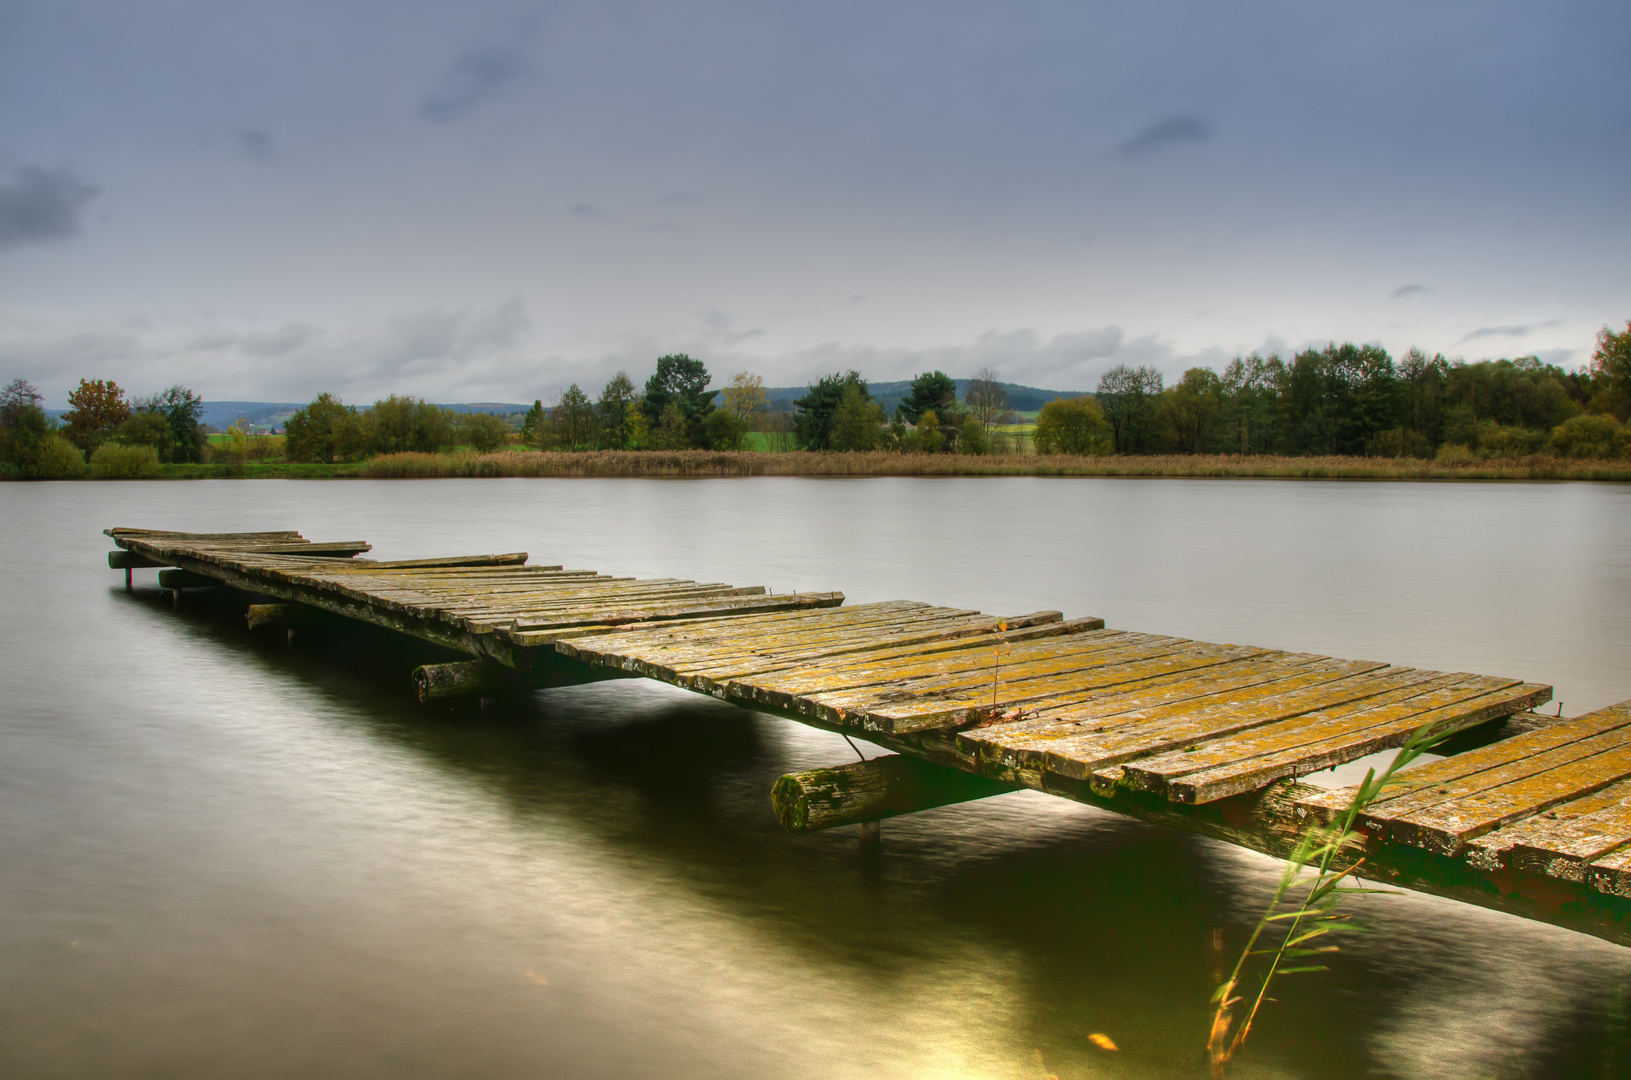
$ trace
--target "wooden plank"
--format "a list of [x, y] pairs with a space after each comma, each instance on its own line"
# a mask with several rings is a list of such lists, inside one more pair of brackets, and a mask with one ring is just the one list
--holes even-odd
[[311, 542], [257, 543], [243, 549], [250, 554], [275, 554], [302, 557], [319, 557], [350, 556], [371, 550], [371, 544], [361, 541], [353, 542]]
[[[1210, 802], [1261, 787], [1274, 780], [1305, 775], [1404, 744], [1415, 730], [1430, 724], [1465, 728], [1542, 703], [1551, 697], [1551, 687], [1534, 684], [1512, 684], [1491, 689], [1492, 679], [1458, 683], [1392, 704], [1362, 703], [1364, 707], [1332, 719], [1321, 717], [1299, 718], [1268, 733], [1256, 728], [1236, 746], [1247, 759], [1168, 779], [1166, 790], [1174, 801], [1193, 804]], [[1305, 720], [1317, 730], [1305, 734], [1284, 729], [1301, 727]], [[1312, 742], [1299, 742], [1311, 733], [1323, 736]], [[1143, 767], [1143, 762], [1126, 765], [1128, 773]], [[1484, 690], [1468, 697], [1470, 690]]]
[[1631, 848], [1621, 848], [1592, 861], [1586, 868], [1586, 883], [1592, 890], [1614, 897], [1631, 898]]
[[1570, 748], [1578, 751], [1589, 747], [1597, 752], [1573, 756], [1539, 772], [1526, 762], [1479, 774], [1474, 784], [1464, 781], [1453, 788], [1451, 798], [1403, 816], [1390, 815], [1384, 819], [1390, 840], [1449, 855], [1458, 854], [1467, 842], [1510, 822], [1527, 818], [1631, 776], [1631, 747], [1623, 731], [1600, 735]]
[[[362, 569], [375, 570], [386, 569], [396, 571], [420, 569], [523, 565], [527, 562], [528, 552], [514, 553], [475, 555], [425, 559], [384, 561], [370, 560]], [[529, 567], [529, 569], [560, 570], [556, 567]]]
[[[1003, 726], [1004, 735], [1019, 740], [1033, 735], [1042, 738], [1079, 734], [1084, 730], [1102, 730], [1108, 725], [1195, 718], [1199, 709], [1227, 709], [1234, 711], [1267, 701], [1282, 702], [1287, 694], [1386, 668], [1384, 663], [1365, 661], [1346, 661], [1310, 654], [1286, 654], [1251, 658], [1203, 669], [1186, 679], [1082, 693], [1062, 703], [1037, 710], [1036, 718]], [[1330, 698], [1329, 692], [1318, 703], [1347, 699], [1348, 694]]]
[[602, 623], [624, 623], [689, 618], [702, 614], [715, 614], [730, 610], [776, 610], [836, 606], [842, 603], [842, 593], [829, 592], [813, 594], [784, 594], [771, 597], [756, 597], [739, 600], [724, 600], [684, 605], [656, 605], [623, 609], [609, 609], [592, 617], [563, 616], [547, 622], [548, 630], [509, 631], [504, 636], [517, 645], [535, 646], [553, 643], [555, 631]]
[[[983, 683], [993, 671], [992, 642], [981, 649], [974, 641], [955, 649], [931, 651], [904, 647], [881, 660], [868, 656], [848, 657], [831, 664], [807, 666], [792, 674], [756, 681], [747, 697], [784, 707], [792, 707], [793, 702], [809, 694], [897, 686], [911, 680], [961, 673]], [[1169, 655], [1178, 651], [1186, 640], [1103, 629], [1016, 645], [1008, 660], [1035, 661], [1054, 659], [1072, 663], [1092, 664], [1097, 657]]]
[[[1319, 682], [1240, 705], [1229, 703], [1198, 705], [1185, 714], [1162, 709], [1155, 718], [1123, 722], [1117, 715], [1051, 730], [1009, 733], [1002, 728], [974, 731], [958, 737], [958, 744], [980, 760], [1002, 767], [1053, 772], [1076, 780], [1091, 781], [1098, 770], [1149, 755], [1161, 753], [1344, 702], [1357, 701], [1431, 679], [1439, 673], [1407, 668], [1384, 668], [1364, 671], [1339, 680]], [[1099, 780], [1113, 788], [1119, 781], [1119, 774]]]
[[[925, 702], [915, 691], [869, 688], [864, 692], [847, 692], [806, 695], [800, 699], [800, 707], [832, 723], [866, 730], [893, 733], [962, 726], [979, 722], [979, 711], [992, 703], [992, 692], [985, 685], [970, 683], [951, 687]], [[997, 699], [1001, 708], [1008, 709], [1053, 697], [1063, 690], [1075, 691], [1083, 687], [1110, 686], [1146, 679], [1176, 676], [1200, 668], [1255, 654], [1249, 647], [1214, 646], [1207, 648], [1193, 647], [1153, 658], [1135, 653], [1097, 665], [1072, 668], [1054, 676], [1001, 683], [997, 688]], [[896, 692], [912, 695], [907, 702], [897, 704]]]
[[[1489, 786], [1476, 778], [1507, 766], [1534, 764], [1529, 772], [1538, 772], [1552, 764], [1596, 751], [1573, 752], [1568, 748], [1581, 745], [1594, 737], [1631, 725], [1631, 702], [1625, 702], [1571, 718], [1457, 756], [1414, 766], [1407, 774], [1411, 786], [1395, 788], [1372, 803], [1368, 813], [1375, 819], [1409, 814], [1455, 797], [1457, 784], [1470, 783], [1467, 793]], [[1301, 799], [1297, 804], [1300, 815], [1328, 823], [1344, 812], [1352, 799], [1352, 788], [1338, 788]]]
[[1530, 817], [1512, 823], [1469, 841], [1464, 855], [1471, 866], [1492, 871], [1506, 867], [1572, 881], [1584, 881], [1588, 862], [1631, 842], [1631, 780], [1622, 780], [1579, 798], [1568, 800]]

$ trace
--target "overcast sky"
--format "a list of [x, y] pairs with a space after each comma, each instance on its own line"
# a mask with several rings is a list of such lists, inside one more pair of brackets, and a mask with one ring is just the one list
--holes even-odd
[[1170, 375], [1245, 353], [1351, 339], [1470, 358], [1533, 354], [1572, 367], [1587, 362], [1597, 329], [1631, 319], [1631, 4], [1623, 3], [1158, 3], [808, 3], [305, 2], [0, 0], [0, 380], [28, 377], [58, 406], [79, 377], [109, 377], [139, 393], [181, 381], [212, 399], [305, 400], [324, 388], [359, 403], [395, 391], [449, 401], [546, 399], [574, 380], [594, 392], [619, 367], [642, 381], [661, 352], [689, 351], [722, 379], [746, 368], [781, 386], [850, 366], [879, 381], [938, 367], [960, 377], [990, 365], [1015, 382], [1087, 390], [1115, 362], [1155, 363]]

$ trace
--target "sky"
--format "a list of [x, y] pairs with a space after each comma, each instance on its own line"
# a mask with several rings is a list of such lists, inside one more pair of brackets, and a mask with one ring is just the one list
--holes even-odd
[[79, 378], [111, 378], [137, 394], [182, 382], [212, 400], [306, 400], [325, 389], [357, 403], [398, 391], [441, 401], [546, 401], [575, 381], [593, 393], [619, 368], [642, 382], [662, 353], [689, 352], [723, 381], [743, 369], [785, 386], [851, 367], [878, 382], [937, 368], [962, 378], [989, 366], [1010, 382], [1088, 390], [1115, 363], [1156, 364], [1170, 379], [1189, 367], [1349, 340], [1469, 359], [1530, 355], [1571, 368], [1588, 363], [1598, 329], [1631, 320], [1631, 5], [1606, 3], [1038, 2], [643, 2], [0, 0], [0, 381], [27, 377], [58, 407]]

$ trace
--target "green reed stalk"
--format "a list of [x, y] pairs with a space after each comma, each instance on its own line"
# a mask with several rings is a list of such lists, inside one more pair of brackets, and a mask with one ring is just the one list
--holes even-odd
[[[1455, 731], [1454, 724], [1427, 725], [1414, 731], [1379, 777], [1373, 768], [1366, 775], [1344, 815], [1333, 824], [1310, 826], [1291, 852], [1271, 902], [1253, 930], [1230, 975], [1213, 995], [1216, 1008], [1207, 1047], [1212, 1076], [1222, 1080], [1234, 1055], [1243, 1044], [1276, 976], [1329, 970], [1321, 963], [1286, 964], [1338, 951], [1336, 944], [1314, 944], [1315, 940], [1341, 928], [1349, 916], [1335, 911], [1345, 895], [1357, 893], [1391, 893], [1395, 891], [1341, 885], [1344, 879], [1356, 873], [1363, 864], [1363, 857], [1339, 868], [1342, 854], [1364, 846], [1364, 835], [1354, 826], [1362, 813], [1390, 786], [1406, 782], [1396, 774]], [[1303, 872], [1311, 868], [1316, 872], [1307, 890], [1290, 910], [1281, 910]], [[1250, 1008], [1237, 1019], [1234, 1007], [1250, 999]], [[1272, 947], [1259, 947], [1265, 938], [1278, 937]], [[1271, 934], [1283, 924], [1284, 933]]]

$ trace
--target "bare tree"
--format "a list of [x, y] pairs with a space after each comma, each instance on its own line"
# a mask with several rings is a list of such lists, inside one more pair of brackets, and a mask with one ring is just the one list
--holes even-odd
[[999, 372], [988, 367], [980, 370], [967, 386], [964, 393], [964, 403], [970, 415], [989, 433], [995, 427], [1013, 422], [1006, 392], [999, 380]]

